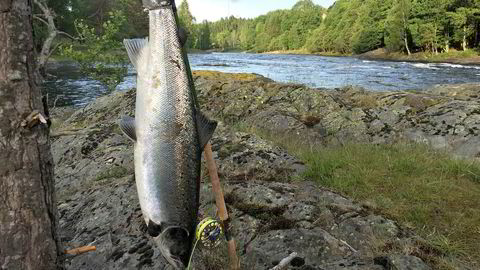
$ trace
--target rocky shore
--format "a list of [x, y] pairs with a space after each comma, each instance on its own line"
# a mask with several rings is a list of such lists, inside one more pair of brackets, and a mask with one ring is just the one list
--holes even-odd
[[[315, 145], [340, 144], [348, 142], [389, 143], [408, 140], [429, 144], [433, 147], [446, 150], [462, 158], [480, 158], [480, 91], [478, 85], [440, 86], [423, 93], [396, 92], [386, 93], [372, 93], [355, 87], [340, 89], [309, 89], [302, 85], [280, 84], [259, 76], [248, 74], [226, 74], [214, 72], [197, 72], [195, 76], [199, 100], [205, 113], [221, 122], [212, 142], [233, 223], [238, 249], [244, 269], [269, 269], [293, 251], [299, 253], [288, 269], [432, 269], [429, 258], [438, 252], [425, 244], [423, 240], [386, 217], [382, 217], [371, 206], [358, 203], [315, 184], [308, 179], [297, 181], [306, 167], [302, 162], [282, 149], [254, 134], [237, 131], [241, 125], [291, 137]], [[99, 250], [81, 256], [65, 258], [67, 269], [163, 269], [167, 263], [147, 235], [136, 194], [133, 171], [133, 145], [121, 132], [116, 124], [120, 115], [134, 115], [135, 90], [124, 93], [115, 93], [99, 99], [85, 107], [77, 110], [61, 109], [53, 112], [52, 149], [54, 155], [58, 206], [60, 217], [60, 234], [62, 241], [75, 245], [95, 244]], [[226, 269], [227, 262], [225, 246], [210, 251], [199, 249], [194, 256], [194, 269]], [[208, 176], [203, 172], [201, 198], [201, 216], [216, 215]], [[458, 263], [460, 269], [470, 269]]]
[[199, 99], [205, 110], [217, 119], [221, 119], [230, 124], [244, 123], [277, 134], [289, 134], [310, 144], [334, 144], [350, 142], [391, 143], [403, 140], [427, 143], [437, 149], [443, 149], [460, 157], [475, 158], [480, 157], [480, 84], [448, 85], [440, 85], [423, 92], [370, 92], [362, 88], [350, 87], [339, 89], [310, 89], [302, 85], [288, 84], [279, 84], [260, 76], [234, 75], [207, 71], [197, 72], [196, 81], [199, 91]]

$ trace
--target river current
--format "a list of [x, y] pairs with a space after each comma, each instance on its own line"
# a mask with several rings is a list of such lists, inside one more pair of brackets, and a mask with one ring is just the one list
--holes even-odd
[[[445, 63], [420, 63], [364, 60], [351, 57], [327, 57], [311, 55], [288, 55], [266, 54], [232, 53], [210, 53], [208, 54], [189, 54], [189, 59], [193, 70], [212, 70], [237, 73], [241, 72], [256, 73], [280, 82], [300, 83], [315, 88], [336, 88], [351, 85], [361, 86], [372, 91], [408, 90], [422, 90], [437, 84], [448, 84], [480, 82], [480, 66], [451, 64]], [[74, 63], [68, 62], [58, 62], [49, 66], [49, 72], [55, 76], [45, 82], [44, 89], [48, 94], [51, 106], [56, 99], [56, 106], [62, 106], [71, 105], [82, 106], [107, 92], [106, 88], [98, 82], [80, 75]], [[131, 67], [124, 81], [116, 88], [119, 92], [135, 87], [135, 70]]]

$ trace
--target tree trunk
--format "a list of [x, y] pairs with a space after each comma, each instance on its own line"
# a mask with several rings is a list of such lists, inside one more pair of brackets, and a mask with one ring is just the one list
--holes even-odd
[[466, 51], [467, 49], [467, 40], [466, 36], [467, 32], [466, 27], [465, 25], [463, 28], [463, 41], [462, 43], [463, 51]]
[[405, 12], [402, 12], [403, 25], [404, 31], [404, 41], [406, 50], [409, 56], [411, 55], [411, 53], [408, 44], [408, 20], [406, 15]]
[[447, 54], [449, 51], [450, 46], [449, 45], [449, 38], [450, 38], [448, 33], [446, 33], [445, 36], [445, 47], [444, 49]]
[[409, 56], [411, 55], [411, 52], [409, 48], [408, 43], [407, 31], [405, 31], [404, 34], [404, 41], [406, 50]]
[[35, 56], [32, 32], [32, 11], [31, 0], [15, 0], [5, 1], [1, 0], [0, 6], [0, 192], [0, 268], [14, 270], [59, 269], [59, 248], [56, 232], [57, 221], [56, 210], [56, 202], [54, 194], [53, 165], [50, 149], [48, 130], [47, 126], [37, 120], [44, 112], [40, 90], [36, 85], [34, 78], [35, 74]]
[[38, 0], [34, 0], [34, 3], [39, 6], [43, 13], [44, 20], [39, 17], [35, 17], [39, 20], [46, 24], [48, 31], [48, 35], [43, 44], [42, 49], [38, 56], [38, 62], [37, 67], [41, 75], [44, 76], [46, 75], [46, 65], [49, 58], [51, 54], [51, 48], [52, 44], [56, 37], [58, 33], [54, 20], [55, 16], [54, 14], [48, 7]]
[[478, 45], [478, 37], [479, 39], [478, 31], [479, 33], [478, 29], [479, 25], [477, 21], [475, 24], [475, 41], [473, 45], [475, 47], [479, 46]]
[[43, 14], [39, 14], [34, 16], [34, 18], [43, 23], [48, 29], [48, 35], [43, 44], [42, 49], [38, 56], [38, 60], [37, 67], [40, 75], [44, 77], [46, 74], [46, 65], [51, 54], [55, 51], [57, 47], [52, 48], [52, 44], [56, 37], [60, 34], [64, 35], [72, 39], [76, 39], [74, 37], [64, 32], [57, 29], [55, 22], [56, 15], [54, 11], [47, 6], [46, 1], [42, 0], [33, 0], [34, 4], [35, 4], [39, 7]]

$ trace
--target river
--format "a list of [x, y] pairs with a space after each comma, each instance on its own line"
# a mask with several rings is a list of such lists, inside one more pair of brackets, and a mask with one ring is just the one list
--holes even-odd
[[[280, 82], [300, 83], [316, 88], [336, 88], [348, 85], [357, 85], [373, 91], [406, 90], [422, 90], [437, 84], [448, 84], [480, 82], [480, 66], [463, 65], [443, 63], [420, 63], [364, 60], [351, 57], [328, 57], [311, 55], [250, 54], [246, 53], [211, 53], [207, 54], [189, 54], [189, 59], [193, 70], [213, 70], [227, 72], [239, 72], [256, 73]], [[47, 80], [44, 85], [44, 89], [49, 94], [50, 106], [56, 99], [56, 106], [62, 106], [71, 105], [82, 106], [99, 96], [104, 95], [107, 91], [99, 82], [86, 78], [80, 74], [74, 63], [68, 62], [57, 62], [49, 66], [49, 72], [55, 76]], [[135, 87], [135, 71], [131, 67], [126, 78], [116, 89], [122, 91]]]

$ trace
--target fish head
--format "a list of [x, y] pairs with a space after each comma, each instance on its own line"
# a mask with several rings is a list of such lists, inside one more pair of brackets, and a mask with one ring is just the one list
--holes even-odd
[[160, 234], [155, 240], [160, 251], [164, 257], [175, 269], [180, 270], [185, 269], [188, 265], [189, 260], [191, 252], [191, 246], [192, 242], [190, 238], [190, 234], [188, 230], [182, 227], [169, 227]]
[[143, 5], [145, 8], [150, 10], [159, 8], [170, 7], [170, 6], [174, 8], [175, 8], [175, 1], [173, 0], [142, 0]]

